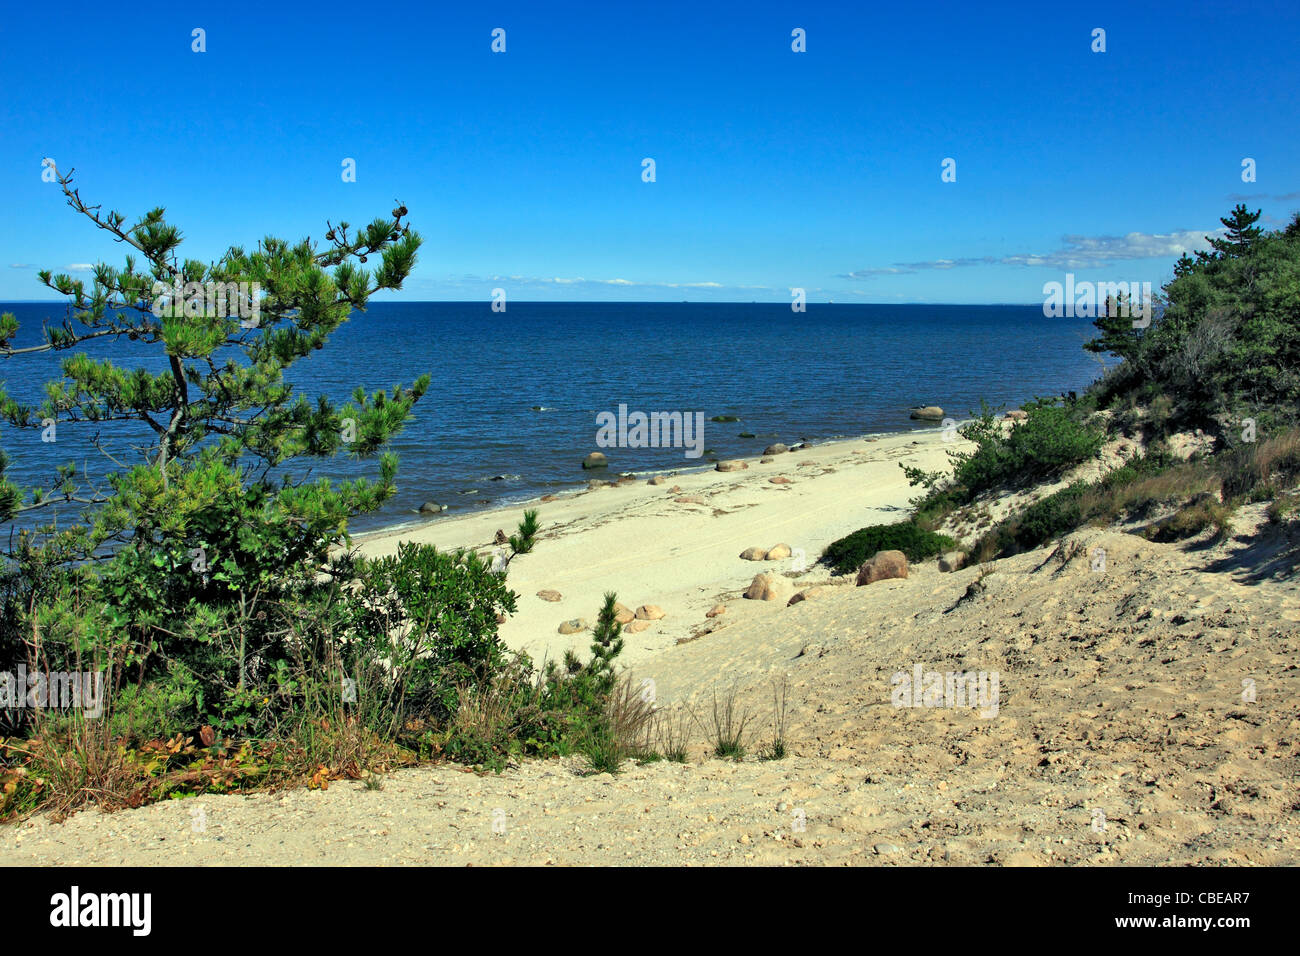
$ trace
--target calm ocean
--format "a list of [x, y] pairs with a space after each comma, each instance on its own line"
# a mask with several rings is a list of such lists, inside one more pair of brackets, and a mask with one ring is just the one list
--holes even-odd
[[[455, 513], [581, 485], [592, 476], [580, 467], [586, 453], [602, 449], [610, 460], [609, 474], [701, 467], [711, 458], [754, 456], [768, 443], [822, 440], [927, 427], [907, 418], [911, 406], [935, 404], [961, 419], [984, 398], [995, 406], [1086, 387], [1101, 366], [1080, 347], [1093, 330], [1088, 319], [1047, 319], [1039, 306], [809, 305], [802, 315], [781, 304], [513, 303], [497, 314], [485, 303], [379, 303], [351, 319], [325, 349], [296, 364], [288, 378], [301, 390], [345, 401], [358, 385], [372, 392], [431, 373], [433, 384], [393, 448], [400, 456], [397, 496], [381, 512], [354, 522], [354, 530], [425, 519], [414, 514], [424, 500], [438, 501]], [[704, 422], [704, 459], [687, 459], [682, 448], [597, 448], [595, 415], [615, 411], [622, 402], [631, 411], [737, 416], [737, 423]], [[42, 443], [39, 431], [0, 426], [0, 446], [11, 457], [10, 477], [21, 485], [49, 485], [53, 465], [73, 459], [97, 470], [105, 461], [91, 441], [98, 430], [108, 439], [116, 426], [60, 424], [55, 443]], [[62, 356], [39, 354], [0, 360], [0, 380], [14, 399], [35, 403]], [[15, 346], [35, 344], [42, 321], [62, 321], [62, 304], [0, 303], [23, 324]], [[103, 340], [82, 347], [91, 355], [160, 372], [166, 362], [128, 341]], [[314, 476], [346, 477], [375, 473], [374, 463], [341, 459], [312, 462]]]

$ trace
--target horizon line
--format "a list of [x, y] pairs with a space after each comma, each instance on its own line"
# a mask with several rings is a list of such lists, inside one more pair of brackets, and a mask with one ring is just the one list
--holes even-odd
[[[783, 300], [774, 301], [752, 300], [669, 300], [663, 299], [641, 300], [597, 300], [593, 299], [563, 300], [544, 299], [540, 300], [512, 299], [508, 305], [598, 304], [603, 305], [678, 305], [682, 304], [701, 305], [791, 305]], [[805, 305], [886, 306], [1014, 307], [1042, 306], [1042, 301], [1024, 302], [857, 302], [807, 301]], [[384, 298], [367, 304], [478, 304], [491, 306], [493, 299], [390, 299]], [[26, 305], [57, 304], [70, 304], [62, 299], [0, 299], [0, 304]]]

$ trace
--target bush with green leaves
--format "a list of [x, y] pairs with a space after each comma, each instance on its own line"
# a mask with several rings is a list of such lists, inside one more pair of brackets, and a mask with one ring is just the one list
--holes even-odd
[[898, 523], [868, 526], [833, 542], [825, 548], [821, 560], [836, 573], [845, 574], [856, 572], [864, 562], [883, 550], [897, 550], [903, 552], [910, 562], [920, 561], [951, 549], [957, 543], [951, 538], [925, 529], [910, 520]]
[[1076, 482], [1032, 504], [1019, 514], [996, 525], [976, 544], [974, 552], [982, 561], [994, 557], [1003, 557], [1032, 549], [1079, 528], [1088, 518], [1080, 502], [1089, 486], [1087, 482]]
[[959, 429], [959, 433], [977, 446], [973, 451], [949, 453], [954, 465], [953, 481], [971, 497], [991, 489], [1022, 485], [1057, 476], [1069, 468], [1096, 456], [1105, 440], [1104, 430], [1080, 420], [1082, 414], [1051, 399], [1040, 399], [1023, 406], [1027, 416], [1022, 422], [1008, 427], [995, 417], [995, 411], [984, 404], [979, 415]]
[[473, 551], [442, 552], [430, 545], [401, 543], [395, 556], [360, 561], [356, 568], [355, 589], [345, 604], [347, 616], [344, 633], [374, 655], [388, 658], [395, 679], [403, 682], [404, 706], [430, 720], [445, 721], [453, 714], [463, 690], [490, 684], [506, 663], [509, 654], [497, 634], [498, 618], [515, 612], [517, 595], [506, 586], [506, 574], [493, 571], [489, 563]]

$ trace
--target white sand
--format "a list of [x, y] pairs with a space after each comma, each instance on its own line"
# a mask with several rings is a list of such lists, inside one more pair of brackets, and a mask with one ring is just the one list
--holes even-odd
[[[656, 487], [640, 476], [635, 484], [567, 494], [553, 501], [432, 519], [425, 525], [357, 537], [364, 553], [373, 556], [395, 553], [399, 541], [427, 542], [442, 548], [466, 547], [490, 554], [497, 529], [513, 535], [526, 507], [536, 507], [542, 527], [535, 550], [510, 562], [509, 586], [520, 595], [517, 612], [500, 629], [507, 645], [527, 651], [536, 660], [559, 657], [570, 646], [586, 657], [591, 631], [565, 636], [556, 631], [561, 622], [580, 617], [593, 624], [605, 591], [615, 591], [623, 604], [634, 610], [644, 604], [659, 605], [667, 615], [639, 634], [625, 634], [624, 663], [634, 664], [688, 636], [706, 622], [705, 612], [718, 603], [727, 604], [727, 623], [779, 612], [784, 604], [740, 599], [755, 573], [796, 570], [797, 556], [776, 562], [741, 560], [740, 553], [751, 546], [766, 549], [780, 543], [803, 550], [810, 580], [827, 573], [814, 565], [826, 544], [865, 525], [901, 520], [918, 489], [909, 486], [899, 463], [935, 470], [948, 464], [946, 452], [968, 446], [961, 439], [945, 442], [941, 430], [928, 430], [864, 439], [837, 441], [778, 455], [767, 465], [748, 458], [748, 471], [681, 474]], [[552, 604], [535, 596], [543, 588], [559, 591], [564, 599]], [[705, 504], [677, 503], [677, 497], [701, 497]], [[791, 484], [770, 484], [773, 476], [788, 476]], [[588, 474], [614, 480], [617, 472]]]

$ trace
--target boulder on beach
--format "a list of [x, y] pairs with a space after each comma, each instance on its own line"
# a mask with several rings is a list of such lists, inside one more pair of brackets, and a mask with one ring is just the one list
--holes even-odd
[[537, 592], [537, 597], [545, 601], [554, 603], [562, 600], [562, 596], [560, 592], [552, 589], [544, 589]]
[[792, 483], [791, 479], [784, 476], [776, 476], [769, 478], [769, 482], [773, 484], [788, 484]]
[[648, 480], [648, 484], [653, 485], [663, 485], [666, 481], [665, 477], [661, 475], [655, 475]]
[[721, 472], [730, 472], [748, 469], [748, 464], [740, 460], [728, 460], [726, 461], [719, 461], [715, 467], [715, 470]]
[[764, 559], [770, 561], [788, 558], [792, 555], [792, 550], [788, 544], [780, 543], [768, 550]]
[[901, 551], [890, 550], [886, 551], [878, 551], [874, 557], [863, 563], [859, 571], [856, 582], [857, 586], [868, 585], [880, 580], [904, 578], [908, 578], [908, 565], [906, 557]]
[[558, 633], [567, 635], [581, 632], [587, 628], [587, 623], [585, 619], [578, 618], [565, 621], [558, 626]]
[[704, 615], [708, 618], [715, 618], [726, 613], [727, 609], [725, 605], [717, 604]]
[[822, 597], [833, 591], [833, 588], [826, 586], [813, 586], [802, 590], [793, 595], [788, 601], [787, 606]]
[[586, 456], [582, 463], [583, 469], [587, 470], [608, 467], [608, 461], [606, 456], [600, 452], [592, 452]]
[[546, 494], [540, 499], [543, 503], [555, 501], [557, 497], [553, 494]]
[[436, 514], [446, 510], [446, 506], [433, 501], [426, 501], [419, 507], [419, 512], [423, 514]]
[[780, 443], [776, 443], [768, 446], [763, 453], [765, 455], [775, 455], [789, 452], [789, 448], [784, 444]]
[[618, 476], [617, 484], [621, 486], [629, 485], [635, 483], [636, 479], [635, 475], [629, 473]]
[[495, 533], [494, 544], [499, 545], [507, 544], [509, 539], [504, 530], [498, 529]]
[[940, 572], [949, 573], [961, 570], [966, 566], [967, 556], [964, 552], [954, 551], [942, 555], [938, 561], [938, 568]]
[[793, 591], [793, 586], [789, 580], [781, 575], [773, 573], [763, 573], [755, 576], [749, 587], [744, 593], [744, 598], [756, 600], [787, 602]]
[[623, 628], [629, 633], [635, 634], [643, 631], [651, 626], [651, 621], [647, 620], [634, 620]]
[[920, 420], [932, 420], [937, 421], [942, 420], [944, 416], [944, 412], [942, 408], [937, 406], [925, 406], [912, 408], [910, 418]]
[[616, 602], [614, 606], [615, 616], [616, 622], [620, 624], [627, 624], [634, 620], [635, 614], [632, 610], [624, 605], [620, 602]]
[[758, 547], [751, 547], [744, 550], [739, 556], [741, 559], [751, 561], [760, 561], [765, 559], [767, 555], [766, 550]]
[[651, 604], [646, 604], [638, 608], [635, 615], [637, 619], [647, 621], [659, 620], [665, 617], [665, 613], [661, 607]]

